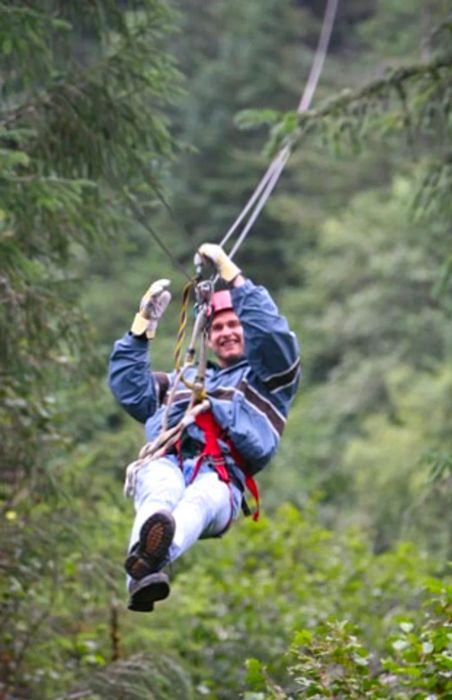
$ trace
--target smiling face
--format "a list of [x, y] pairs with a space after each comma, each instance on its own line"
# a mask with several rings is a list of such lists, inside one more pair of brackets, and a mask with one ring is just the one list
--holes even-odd
[[244, 354], [244, 337], [243, 328], [236, 314], [231, 310], [225, 310], [216, 314], [213, 319], [211, 324], [209, 338], [209, 346], [215, 354], [221, 367], [224, 368], [232, 365], [241, 360]]

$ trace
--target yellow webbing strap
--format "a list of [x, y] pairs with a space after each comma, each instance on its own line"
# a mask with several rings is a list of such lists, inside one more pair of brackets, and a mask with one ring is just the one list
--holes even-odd
[[179, 370], [181, 366], [180, 361], [186, 332], [188, 316], [188, 310], [190, 295], [190, 293], [195, 284], [195, 280], [191, 280], [184, 285], [182, 296], [182, 302], [179, 320], [179, 326], [174, 353], [176, 370]]

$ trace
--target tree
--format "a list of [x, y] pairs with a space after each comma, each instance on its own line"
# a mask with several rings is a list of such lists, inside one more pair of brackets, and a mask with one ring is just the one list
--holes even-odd
[[[91, 381], [96, 373], [96, 347], [91, 344], [91, 330], [79, 302], [88, 260], [106, 261], [110, 247], [128, 245], [122, 229], [137, 228], [134, 217], [157, 199], [158, 181], [163, 164], [171, 159], [173, 146], [163, 111], [174, 95], [179, 78], [173, 62], [163, 49], [164, 38], [173, 25], [173, 14], [161, 0], [127, 3], [105, 0], [68, 3], [55, 0], [0, 2], [0, 79], [2, 102], [0, 109], [0, 292], [0, 409], [2, 553], [2, 650], [0, 680], [1, 694], [37, 692], [43, 698], [56, 678], [64, 677], [45, 664], [39, 650], [54, 636], [64, 646], [57, 632], [66, 602], [60, 596], [64, 590], [75, 602], [79, 595], [70, 582], [79, 566], [85, 531], [93, 508], [85, 509], [73, 482], [69, 491], [64, 469], [73, 437], [80, 439], [82, 432], [77, 407], [82, 377]], [[74, 670], [88, 653], [76, 622], [65, 627], [74, 645], [63, 668]], [[85, 569], [85, 580], [102, 570], [93, 555]], [[110, 578], [97, 579], [97, 590], [108, 596]], [[84, 428], [94, 416], [85, 395]], [[87, 602], [83, 584], [77, 590]], [[92, 420], [90, 435], [98, 424]]]
[[0, 6], [0, 27], [2, 106], [0, 114], [1, 176], [0, 246], [2, 305], [0, 316], [0, 402], [3, 477], [18, 482], [42, 461], [50, 440], [56, 440], [54, 387], [76, 369], [90, 373], [89, 335], [78, 302], [82, 281], [78, 276], [81, 258], [95, 256], [105, 259], [109, 246], [121, 244], [119, 229], [131, 226], [130, 201], [139, 209], [141, 201], [155, 200], [160, 164], [171, 157], [172, 145], [163, 111], [174, 93], [177, 74], [172, 61], [162, 50], [162, 39], [171, 26], [172, 14], [160, 0], [147, 0], [136, 7], [110, 1], [77, 3], [77, 8], [62, 2], [2, 2]]
[[414, 221], [409, 215], [416, 179], [415, 172], [411, 180], [397, 179], [390, 191], [378, 190], [357, 195], [341, 218], [330, 218], [317, 241], [317, 251], [305, 264], [306, 286], [302, 293], [294, 289], [283, 296], [284, 307], [298, 322], [295, 327], [303, 341], [306, 391], [290, 415], [286, 439], [273, 469], [268, 475], [271, 504], [285, 496], [301, 504], [308, 493], [320, 492], [328, 522], [358, 522], [372, 531], [379, 549], [408, 531], [426, 546], [447, 554], [447, 537], [433, 536], [429, 522], [436, 522], [438, 511], [447, 507], [447, 483], [442, 498], [426, 498], [429, 475], [425, 457], [428, 452], [450, 451], [451, 447], [446, 428], [450, 385], [445, 367], [450, 360], [450, 296], [435, 293], [448, 247], [449, 232], [447, 224], [437, 221], [431, 224], [427, 234], [424, 221]]

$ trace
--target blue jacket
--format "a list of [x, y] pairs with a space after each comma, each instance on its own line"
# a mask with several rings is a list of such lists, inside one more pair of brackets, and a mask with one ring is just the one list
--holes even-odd
[[[223, 428], [253, 474], [261, 470], [269, 461], [277, 449], [285, 424], [289, 408], [297, 388], [300, 376], [299, 344], [265, 288], [253, 284], [249, 279], [241, 286], [232, 288], [231, 293], [234, 309], [244, 329], [245, 358], [232, 366], [223, 369], [213, 363], [208, 364], [205, 385], [216, 422]], [[174, 377], [174, 373], [170, 374], [151, 371], [148, 356], [148, 341], [128, 334], [115, 343], [109, 365], [109, 384], [113, 394], [121, 405], [131, 416], [145, 424], [147, 441], [151, 441], [159, 434], [165, 409], [164, 396]], [[181, 383], [169, 413], [168, 426], [175, 425], [184, 413], [191, 393]], [[203, 432], [193, 423], [187, 429], [188, 435], [195, 441], [203, 442]], [[223, 444], [227, 464], [236, 472], [228, 447]], [[195, 368], [186, 373], [186, 378], [193, 381], [195, 373]]]

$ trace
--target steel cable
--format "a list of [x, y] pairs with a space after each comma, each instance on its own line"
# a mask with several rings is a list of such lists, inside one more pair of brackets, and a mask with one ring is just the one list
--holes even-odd
[[[225, 235], [220, 243], [221, 247], [225, 245], [249, 212], [252, 210], [249, 219], [228, 256], [233, 257], [248, 234], [275, 187], [291, 153], [289, 146], [285, 145], [278, 153], [273, 160], [247, 203]], [[303, 113], [309, 109], [323, 69], [334, 24], [339, 0], [328, 0], [317, 47], [313, 62], [306, 85], [297, 108], [297, 113]]]

